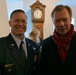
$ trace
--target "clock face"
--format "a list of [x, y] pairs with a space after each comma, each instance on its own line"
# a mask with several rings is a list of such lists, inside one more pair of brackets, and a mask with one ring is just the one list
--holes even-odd
[[34, 18], [38, 19], [42, 17], [42, 12], [38, 7], [36, 10], [35, 8], [34, 14]]

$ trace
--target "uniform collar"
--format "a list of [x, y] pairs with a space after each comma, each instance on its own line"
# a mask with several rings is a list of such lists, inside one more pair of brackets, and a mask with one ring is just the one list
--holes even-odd
[[16, 43], [18, 47], [19, 48], [21, 41], [23, 41], [25, 45], [26, 43], [25, 38], [23, 38], [23, 40], [21, 40], [13, 34], [11, 33], [12, 36]]

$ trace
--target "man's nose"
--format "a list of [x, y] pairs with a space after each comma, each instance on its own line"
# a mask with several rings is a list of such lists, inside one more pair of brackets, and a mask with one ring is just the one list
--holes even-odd
[[59, 25], [61, 26], [64, 26], [64, 22], [62, 21], [61, 20]]
[[19, 21], [19, 25], [23, 25], [22, 21]]

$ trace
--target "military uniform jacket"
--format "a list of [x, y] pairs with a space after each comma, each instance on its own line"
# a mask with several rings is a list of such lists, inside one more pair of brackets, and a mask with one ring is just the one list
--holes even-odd
[[37, 75], [34, 73], [38, 73], [35, 71], [37, 70], [38, 62], [38, 48], [37, 44], [30, 40], [26, 38], [27, 50], [27, 56], [28, 54], [27, 59], [25, 67], [22, 63], [22, 61], [19, 55], [19, 52], [17, 51], [19, 51], [17, 46], [14, 40], [11, 35], [10, 33], [7, 37], [4, 37], [0, 39], [0, 75]]
[[58, 52], [58, 48], [56, 44], [54, 42], [51, 35], [51, 37], [49, 37], [43, 41], [42, 53], [41, 57], [40, 68], [41, 66], [42, 75], [76, 75], [76, 33], [74, 33], [74, 35], [70, 43], [69, 50], [67, 57], [65, 61], [65, 63], [63, 63], [60, 57]]

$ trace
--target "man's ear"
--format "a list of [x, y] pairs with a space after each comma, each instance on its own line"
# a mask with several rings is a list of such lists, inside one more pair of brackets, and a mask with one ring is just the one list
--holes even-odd
[[10, 27], [11, 27], [11, 24], [10, 19], [8, 22]]

